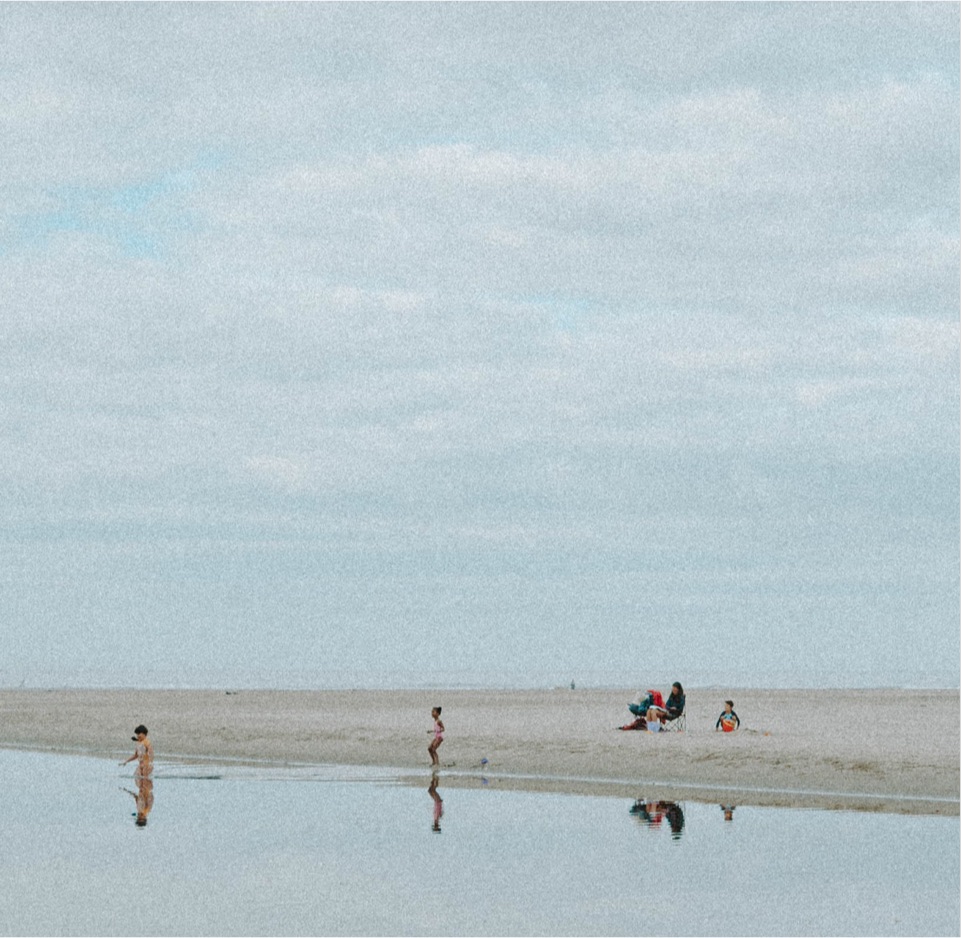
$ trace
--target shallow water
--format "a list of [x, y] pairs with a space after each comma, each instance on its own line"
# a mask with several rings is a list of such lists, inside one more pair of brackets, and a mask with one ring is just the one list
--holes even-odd
[[737, 807], [727, 821], [720, 805], [680, 801], [671, 806], [622, 799], [503, 791], [477, 778], [474, 788], [446, 788], [443, 771], [432, 794], [427, 772], [420, 787], [398, 784], [392, 773], [341, 767], [289, 769], [158, 764], [146, 827], [135, 826], [138, 790], [129, 772], [103, 760], [0, 750], [0, 933], [7, 935], [264, 935], [326, 934], [579, 935], [957, 935], [959, 931], [959, 818]]

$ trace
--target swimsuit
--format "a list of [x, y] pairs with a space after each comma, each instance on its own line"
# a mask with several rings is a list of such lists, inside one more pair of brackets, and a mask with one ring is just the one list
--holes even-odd
[[146, 744], [142, 743], [138, 743], [135, 749], [135, 751], [139, 761], [136, 776], [141, 777], [146, 777], [151, 775], [153, 766], [153, 755], [152, 750], [148, 748]]

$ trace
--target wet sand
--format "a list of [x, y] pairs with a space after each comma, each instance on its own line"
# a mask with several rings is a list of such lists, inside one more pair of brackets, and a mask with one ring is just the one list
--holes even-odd
[[[480, 775], [499, 787], [638, 797], [672, 797], [721, 802], [959, 815], [959, 691], [687, 689], [687, 732], [659, 734], [615, 729], [632, 719], [626, 707], [638, 690], [565, 689], [519, 691], [348, 691], [0, 690], [0, 747], [82, 753], [119, 759], [132, 753], [132, 728], [141, 721], [149, 727], [162, 776], [164, 762], [184, 760], [237, 760], [292, 764], [336, 764], [390, 767], [419, 782], [427, 771], [431, 706], [441, 704], [448, 734], [439, 752], [447, 786], [477, 784]], [[733, 735], [713, 731], [725, 698], [732, 698], [743, 724]]]

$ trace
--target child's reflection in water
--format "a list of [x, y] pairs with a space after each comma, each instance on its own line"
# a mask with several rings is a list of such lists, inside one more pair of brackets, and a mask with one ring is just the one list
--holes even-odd
[[441, 833], [440, 821], [443, 816], [443, 800], [437, 791], [438, 779], [437, 773], [432, 773], [431, 782], [427, 790], [434, 802], [433, 811], [433, 819], [432, 830], [437, 833]]
[[137, 808], [136, 815], [136, 826], [143, 827], [147, 825], [147, 820], [154, 803], [153, 779], [139, 775], [134, 778], [139, 790], [135, 792], [128, 789], [123, 789], [135, 799]]

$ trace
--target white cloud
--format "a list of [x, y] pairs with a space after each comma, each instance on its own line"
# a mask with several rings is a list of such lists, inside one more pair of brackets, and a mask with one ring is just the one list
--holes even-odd
[[303, 489], [306, 473], [306, 469], [303, 463], [299, 460], [275, 456], [257, 456], [246, 459], [246, 469], [257, 478], [262, 480], [271, 486], [275, 486], [286, 492], [295, 492]]
[[[702, 565], [726, 583], [739, 563], [787, 591], [792, 570], [827, 577], [817, 551], [833, 556], [860, 525], [901, 550], [906, 535], [884, 525], [891, 513], [937, 521], [956, 499], [957, 404], [958, 159], [957, 8], [898, 5], [806, 6], [630, 5], [431, 7], [342, 5], [208, 7], [10, 6], [0, 36], [6, 69], [0, 108], [0, 390], [0, 464], [8, 518], [129, 523], [176, 519], [211, 558], [223, 530], [302, 572], [321, 554], [336, 569], [418, 571], [418, 585], [450, 568], [566, 573], [644, 568], [665, 595], [700, 595], [693, 580], [667, 584], [650, 570]], [[638, 601], [626, 580], [597, 599], [610, 616]], [[792, 553], [793, 522], [812, 517], [808, 545]], [[854, 545], [850, 567], [870, 569], [871, 552]], [[919, 488], [906, 464], [936, 481]], [[700, 627], [673, 605], [677, 623]]]
[[883, 325], [884, 333], [890, 337], [894, 351], [908, 354], [918, 366], [928, 370], [932, 362], [940, 364], [956, 365], [959, 357], [961, 330], [957, 322], [937, 320], [915, 317], [903, 317], [887, 321]]

